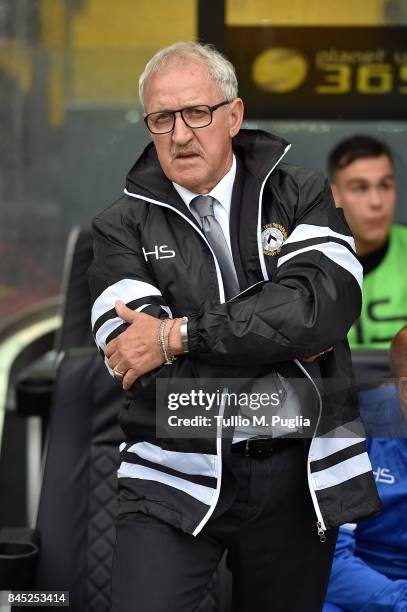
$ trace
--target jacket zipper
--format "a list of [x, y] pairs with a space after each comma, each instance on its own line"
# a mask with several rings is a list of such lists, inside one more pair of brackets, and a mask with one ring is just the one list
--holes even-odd
[[261, 242], [261, 226], [262, 204], [262, 198], [265, 185], [270, 175], [286, 154], [291, 147], [291, 144], [286, 146], [286, 147], [282, 155], [270, 170], [263, 181], [261, 187], [259, 196], [258, 217], [257, 231], [258, 245], [259, 261], [260, 259], [261, 269], [263, 274], [264, 280], [269, 280], [265, 262], [263, 250]]
[[264, 284], [265, 282], [263, 279], [262, 281], [258, 281], [252, 285], [248, 287], [242, 291], [235, 295], [227, 301], [229, 302], [234, 300], [242, 296], [247, 292], [257, 285]]
[[[213, 499], [207, 512], [202, 519], [191, 535], [195, 536], [199, 534], [212, 515], [216, 507], [219, 498], [222, 479], [222, 424], [225, 407], [225, 403], [223, 399], [222, 400], [219, 412], [220, 419], [218, 419], [216, 435], [217, 459], [218, 469], [216, 490]], [[222, 390], [222, 398], [227, 392], [226, 388]]]
[[308, 485], [313, 503], [317, 519], [316, 525], [317, 527], [317, 532], [321, 542], [325, 542], [326, 538], [325, 534], [326, 528], [312, 482], [312, 477], [310, 467], [310, 453], [319, 425], [322, 414], [322, 399], [318, 388], [313, 379], [297, 358], [294, 362], [310, 381], [316, 393], [318, 400], [318, 419], [313, 434], [307, 459], [307, 467]]
[[[258, 218], [258, 226], [257, 230], [258, 242], [258, 249], [260, 262], [264, 280], [269, 280], [264, 257], [261, 241], [261, 226], [262, 204], [262, 197], [266, 181], [274, 169], [292, 146], [288, 145], [285, 149], [282, 155], [266, 176], [262, 184], [259, 195]], [[317, 519], [317, 531], [322, 543], [326, 540], [325, 534], [326, 528], [316, 496], [314, 488], [312, 485], [312, 478], [310, 468], [310, 459], [308, 453], [307, 462], [307, 468], [308, 484], [315, 511]], [[310, 451], [318, 428], [322, 413], [322, 399], [315, 383], [307, 371], [297, 359], [293, 360], [296, 364], [311, 382], [317, 395], [319, 408], [318, 418], [311, 442]]]

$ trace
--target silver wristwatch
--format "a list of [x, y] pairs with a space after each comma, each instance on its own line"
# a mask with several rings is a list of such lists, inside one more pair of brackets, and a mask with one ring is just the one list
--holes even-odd
[[180, 335], [182, 347], [184, 353], [188, 353], [189, 352], [188, 343], [188, 331], [187, 327], [188, 323], [188, 317], [184, 316], [181, 321], [180, 328]]

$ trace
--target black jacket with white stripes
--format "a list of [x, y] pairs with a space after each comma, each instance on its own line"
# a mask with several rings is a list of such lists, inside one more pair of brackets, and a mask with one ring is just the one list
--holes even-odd
[[[149, 145], [128, 174], [125, 195], [93, 220], [94, 261], [88, 273], [93, 301], [92, 316], [93, 334], [102, 353], [107, 343], [128, 327], [115, 313], [114, 302], [121, 298], [130, 308], [161, 317], [188, 316], [189, 353], [139, 379], [127, 393], [119, 417], [126, 439], [121, 446], [121, 464], [119, 470], [119, 512], [144, 511], [196, 536], [211, 516], [219, 498], [222, 470], [222, 453], [229, 452], [231, 441], [212, 428], [204, 438], [156, 437], [156, 380], [168, 379], [257, 378], [273, 370], [302, 381], [302, 402], [315, 405], [314, 430], [305, 444], [308, 455], [308, 481], [320, 531], [375, 514], [380, 508], [363, 438], [355, 427], [358, 407], [349, 392], [353, 379], [346, 334], [360, 312], [362, 272], [354, 253], [354, 242], [341, 210], [335, 208], [328, 181], [319, 173], [280, 162], [290, 146], [281, 139], [261, 131], [242, 130], [232, 143], [238, 163], [230, 219], [231, 247], [242, 293], [226, 301], [218, 262], [199, 226], [161, 169], [153, 143]], [[319, 353], [330, 347], [334, 349], [312, 364], [304, 364], [297, 359]]]

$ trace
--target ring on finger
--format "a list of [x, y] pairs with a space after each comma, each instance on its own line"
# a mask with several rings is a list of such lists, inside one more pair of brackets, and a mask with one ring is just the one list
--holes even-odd
[[125, 376], [125, 372], [120, 371], [117, 367], [116, 365], [113, 369], [113, 374], [116, 379], [121, 381], [124, 377]]

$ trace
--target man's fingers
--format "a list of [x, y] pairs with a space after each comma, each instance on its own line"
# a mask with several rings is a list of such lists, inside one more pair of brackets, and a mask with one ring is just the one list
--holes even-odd
[[138, 313], [135, 312], [129, 308], [120, 300], [119, 300], [115, 302], [115, 309], [118, 316], [125, 321], [130, 323], [134, 321], [134, 320], [137, 316]]
[[129, 369], [126, 373], [122, 381], [122, 385], [124, 390], [126, 391], [130, 389], [131, 387], [136, 381], [138, 377], [138, 373], [134, 370], [133, 369]]
[[114, 354], [114, 356], [108, 359], [108, 364], [109, 368], [113, 370], [117, 365], [121, 371], [123, 369], [119, 367], [119, 359], [117, 355], [116, 357]]
[[116, 351], [117, 347], [117, 341], [118, 340], [114, 339], [108, 343], [105, 348], [104, 351], [105, 356], [109, 359], [114, 353]]

